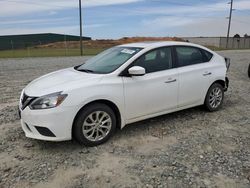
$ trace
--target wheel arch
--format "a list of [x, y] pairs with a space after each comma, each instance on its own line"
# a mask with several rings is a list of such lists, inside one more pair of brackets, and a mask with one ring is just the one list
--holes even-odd
[[220, 84], [224, 89], [226, 85], [226, 82], [223, 80], [217, 80], [213, 82], [210, 86], [210, 88], [213, 84], [217, 83]]
[[212, 85], [216, 83], [220, 84], [225, 90], [226, 86], [226, 81], [221, 79], [215, 81], [211, 84], [210, 85], [207, 90], [206, 93], [205, 97], [204, 98], [203, 103], [205, 103], [206, 97], [209, 90]]
[[73, 131], [75, 123], [76, 120], [82, 110], [83, 110], [90, 105], [97, 103], [105, 104], [106, 105], [110, 107], [114, 112], [116, 117], [117, 123], [117, 128], [121, 129], [122, 123], [121, 114], [119, 109], [117, 105], [111, 101], [106, 99], [100, 99], [96, 100], [89, 102], [86, 104], [79, 110], [78, 111], [75, 117], [74, 118], [72, 126], [72, 131], [71, 129], [72, 136], [73, 138]]

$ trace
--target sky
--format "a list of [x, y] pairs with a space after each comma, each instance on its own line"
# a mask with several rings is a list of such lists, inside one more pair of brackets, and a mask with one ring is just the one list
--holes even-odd
[[[230, 5], [227, 0], [185, 0], [180, 1], [172, 0], [82, 0], [83, 26], [83, 35], [91, 37], [95, 39], [115, 39], [123, 37], [140, 36], [144, 36], [163, 37], [168, 36], [172, 37], [207, 36], [226, 36], [227, 32], [228, 20]], [[79, 19], [78, 0], [0, 0], [0, 35], [22, 34], [41, 33], [54, 33], [79, 35]], [[231, 36], [237, 33], [242, 36], [246, 33], [250, 34], [250, 0], [234, 0], [234, 8], [232, 20]]]

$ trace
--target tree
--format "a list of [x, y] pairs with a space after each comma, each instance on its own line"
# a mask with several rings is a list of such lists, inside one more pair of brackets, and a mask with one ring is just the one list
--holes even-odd
[[235, 38], [240, 38], [240, 35], [239, 34], [235, 34], [234, 37]]
[[244, 38], [250, 38], [250, 37], [247, 33], [246, 35], [245, 33]]

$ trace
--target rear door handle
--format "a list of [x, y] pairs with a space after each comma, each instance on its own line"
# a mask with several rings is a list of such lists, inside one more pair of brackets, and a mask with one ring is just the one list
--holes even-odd
[[170, 83], [178, 81], [175, 79], [170, 79], [170, 80], [165, 81], [165, 83]]
[[202, 75], [205, 76], [207, 76], [213, 74], [210, 72], [206, 72]]

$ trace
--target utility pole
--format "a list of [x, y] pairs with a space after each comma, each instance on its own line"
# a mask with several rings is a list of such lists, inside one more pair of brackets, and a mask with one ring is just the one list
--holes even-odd
[[233, 7], [233, 0], [230, 0], [232, 1], [227, 4], [230, 4], [230, 10], [229, 19], [228, 28], [227, 37], [226, 48], [228, 48], [229, 39], [231, 24], [232, 15]]
[[81, 57], [83, 55], [83, 51], [82, 36], [82, 11], [81, 0], [79, 0], [79, 10], [80, 24], [80, 51]]

